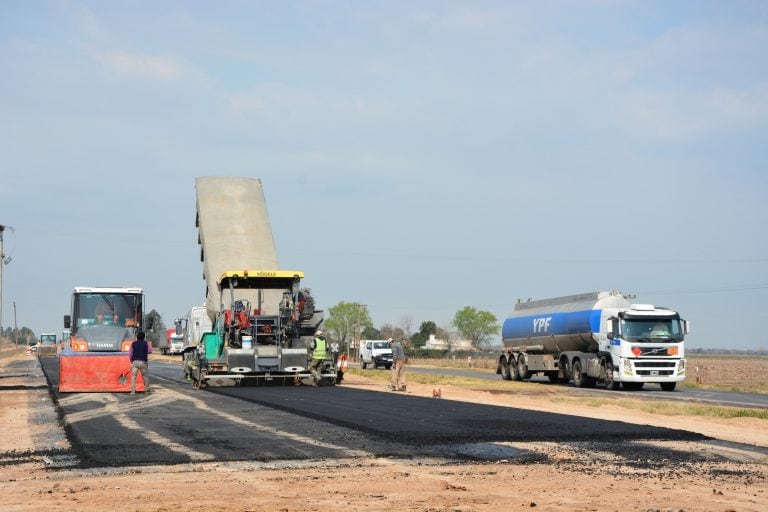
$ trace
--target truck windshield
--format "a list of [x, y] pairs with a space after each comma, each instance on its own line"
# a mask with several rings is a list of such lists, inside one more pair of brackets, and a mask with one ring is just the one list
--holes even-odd
[[387, 342], [376, 342], [373, 344], [373, 348], [376, 349], [385, 349], [389, 348], [389, 346]]
[[658, 318], [626, 319], [621, 320], [621, 330], [623, 338], [627, 339], [651, 341], [682, 341], [683, 335], [679, 319], [675, 318]]
[[56, 335], [54, 334], [41, 334], [40, 338], [40, 342], [43, 344], [51, 345], [56, 343]]
[[73, 321], [76, 326], [101, 325], [116, 325], [125, 327], [136, 323], [137, 311], [140, 306], [138, 297], [133, 294], [105, 293], [81, 293], [75, 297], [75, 317]]

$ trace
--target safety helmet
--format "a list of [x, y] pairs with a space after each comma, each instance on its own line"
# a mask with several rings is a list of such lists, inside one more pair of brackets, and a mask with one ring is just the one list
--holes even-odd
[[315, 333], [316, 337], [317, 336], [323, 335], [323, 331], [321, 330], [317, 330]]

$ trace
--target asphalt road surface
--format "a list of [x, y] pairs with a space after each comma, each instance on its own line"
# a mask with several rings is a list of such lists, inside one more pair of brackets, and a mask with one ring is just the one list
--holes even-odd
[[692, 432], [495, 406], [416, 397], [404, 394], [353, 389], [342, 386], [324, 387], [294, 386], [227, 386], [195, 390], [183, 379], [180, 365], [153, 361], [151, 365], [153, 394], [97, 393], [57, 393], [58, 358], [40, 359], [80, 465], [85, 467], [136, 464], [169, 464], [202, 461], [279, 461], [345, 458], [351, 456], [404, 457], [488, 458], [490, 451], [476, 449], [481, 445], [494, 446], [490, 457], [509, 458], [514, 449], [501, 447], [498, 443], [549, 441], [562, 442], [610, 440], [703, 440], [703, 436]]

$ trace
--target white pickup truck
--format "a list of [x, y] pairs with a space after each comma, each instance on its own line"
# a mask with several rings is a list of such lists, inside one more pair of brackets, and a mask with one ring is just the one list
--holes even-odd
[[366, 369], [371, 364], [375, 370], [380, 367], [391, 368], [393, 363], [393, 357], [391, 348], [386, 340], [361, 340], [360, 356], [362, 369]]

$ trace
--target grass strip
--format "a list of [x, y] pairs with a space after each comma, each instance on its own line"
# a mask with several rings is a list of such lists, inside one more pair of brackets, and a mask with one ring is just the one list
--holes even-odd
[[[609, 406], [610, 405], [632, 410], [639, 410], [647, 413], [671, 416], [694, 416], [724, 418], [735, 418], [744, 417], [768, 420], [768, 411], [761, 409], [755, 409], [682, 403], [671, 401], [652, 401], [627, 399], [623, 395], [620, 400], [612, 398], [576, 398], [556, 395], [558, 387], [544, 384], [500, 380], [494, 381], [465, 377], [408, 372], [407, 377], [408, 382], [427, 385], [449, 385], [464, 389], [480, 391], [507, 391], [530, 392], [532, 386], [546, 386], [547, 396], [542, 396], [541, 399], [557, 403], [565, 403], [593, 407]], [[347, 373], [382, 382], [390, 382], [390, 371], [363, 370], [352, 368]], [[567, 392], [567, 388], [563, 387], [561, 393]]]
[[609, 399], [595, 398], [588, 398], [584, 399], [565, 397], [551, 397], [547, 399], [556, 403], [568, 403], [593, 407], [600, 407], [604, 405], [612, 405], [633, 410], [639, 410], [647, 413], [671, 416], [697, 416], [722, 418], [726, 419], [744, 417], [768, 420], [768, 411], [761, 409], [754, 409], [704, 405], [661, 401], [625, 400], [617, 401]]

